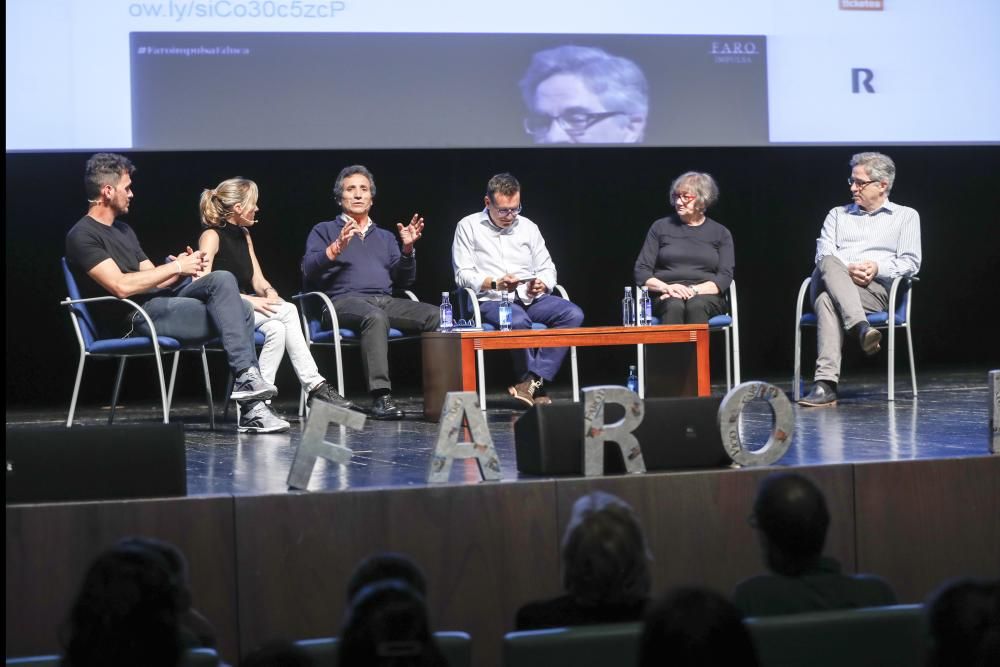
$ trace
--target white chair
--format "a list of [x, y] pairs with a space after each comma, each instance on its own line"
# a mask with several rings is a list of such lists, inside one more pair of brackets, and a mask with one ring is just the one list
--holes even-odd
[[[894, 369], [896, 339], [896, 328], [903, 328], [906, 333], [911, 378], [912, 394], [915, 399], [918, 393], [915, 372], [915, 366], [910, 323], [912, 300], [912, 284], [918, 280], [915, 276], [908, 278], [898, 277], [892, 281], [889, 293], [889, 300], [887, 310], [866, 314], [870, 326], [880, 330], [887, 330], [888, 401], [894, 401], [895, 376]], [[797, 298], [794, 361], [793, 391], [794, 399], [798, 400], [801, 396], [801, 349], [802, 327], [817, 327], [817, 318], [814, 312], [805, 312], [804, 306], [808, 296], [811, 277], [807, 277], [801, 284]]]
[[[119, 361], [111, 402], [108, 424], [113, 422], [126, 362], [130, 357], [151, 356], [155, 359], [163, 413], [163, 422], [168, 423], [180, 352], [185, 351], [199, 352], [201, 356], [209, 410], [210, 428], [214, 430], [215, 424], [211, 385], [204, 342], [186, 344], [174, 338], [158, 335], [151, 319], [143, 308], [131, 299], [120, 299], [110, 295], [82, 299], [75, 277], [69, 267], [64, 256], [61, 265], [69, 297], [59, 303], [67, 306], [80, 349], [80, 357], [66, 424], [67, 428], [72, 426], [85, 363], [88, 358], [111, 358]], [[129, 307], [143, 319], [150, 332], [150, 336], [99, 338], [98, 328], [87, 305], [99, 302], [115, 302]], [[168, 390], [165, 380], [161, 354], [173, 353], [173, 362]]]
[[[342, 347], [360, 347], [360, 332], [340, 326], [336, 310], [329, 296], [323, 292], [315, 291], [294, 295], [293, 299], [299, 302], [305, 339], [310, 349], [314, 346], [334, 347], [338, 391], [341, 396], [345, 396], [343, 369]], [[400, 330], [390, 327], [388, 335], [389, 343], [421, 339], [421, 334], [406, 334]], [[306, 415], [306, 393], [304, 389], [300, 392], [299, 416]], [[331, 321], [328, 327], [323, 325], [323, 311], [329, 312]], [[412, 291], [404, 290], [405, 296], [414, 301], [419, 301]]]
[[[738, 305], [736, 284], [734, 279], [723, 295], [729, 306], [729, 312], [709, 318], [708, 324], [710, 332], [723, 332], [725, 336], [727, 392], [741, 383], [741, 365], [740, 358]], [[640, 389], [639, 393], [640, 397], [644, 397], [644, 364], [643, 345], [638, 345], [638, 372]], [[639, 297], [642, 288], [637, 285], [635, 298], [636, 310], [636, 321], [638, 321]], [[660, 318], [653, 316], [653, 324], [658, 325], [662, 323]]]
[[[470, 310], [476, 327], [482, 327], [484, 331], [493, 331], [497, 329], [488, 323], [483, 323], [476, 291], [467, 287], [458, 289], [458, 297], [456, 301], [463, 318], [467, 318]], [[480, 409], [486, 410], [485, 388], [484, 351], [480, 348], [477, 352], [477, 366]], [[571, 373], [572, 377], [573, 401], [579, 403], [579, 382], [576, 347], [570, 347]], [[568, 301], [568, 293], [561, 285], [557, 284], [552, 289], [553, 294]], [[533, 322], [532, 329], [540, 330], [549, 328], [541, 323]]]

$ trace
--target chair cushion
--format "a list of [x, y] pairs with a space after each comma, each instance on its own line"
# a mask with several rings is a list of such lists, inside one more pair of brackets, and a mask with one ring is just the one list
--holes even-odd
[[[723, 314], [712, 317], [708, 322], [708, 326], [711, 328], [724, 328], [732, 325], [732, 317], [728, 314]], [[661, 318], [655, 316], [651, 319], [654, 325], [658, 325], [662, 324]]]
[[[315, 343], [322, 343], [333, 344], [335, 339], [333, 330], [323, 330], [312, 333], [312, 341]], [[360, 342], [360, 335], [352, 329], [340, 328], [341, 342]], [[397, 338], [401, 338], [405, 336], [404, 332], [394, 328], [390, 328], [388, 334], [389, 339]]]
[[[139, 354], [152, 352], [153, 347], [151, 337], [135, 337], [95, 340], [86, 350], [92, 354], [111, 354], [118, 355]], [[182, 345], [178, 340], [170, 337], [160, 336], [158, 340], [162, 352], [175, 351], [181, 349]]]
[[[887, 311], [881, 311], [883, 312], [867, 313], [867, 320], [871, 326], [887, 326], [889, 318]], [[817, 316], [813, 313], [804, 313], [800, 321], [800, 326], [817, 326]], [[905, 319], [898, 313], [894, 319], [895, 326], [901, 326], [905, 323]]]

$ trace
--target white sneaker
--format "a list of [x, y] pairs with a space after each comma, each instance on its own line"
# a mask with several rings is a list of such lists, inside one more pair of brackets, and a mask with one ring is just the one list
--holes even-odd
[[242, 433], [276, 433], [286, 431], [290, 428], [290, 423], [277, 417], [263, 401], [257, 401], [250, 404], [244, 404], [237, 430]]
[[263, 379], [257, 367], [251, 366], [242, 373], [235, 379], [231, 399], [241, 401], [256, 399], [268, 399], [277, 396], [277, 388]]

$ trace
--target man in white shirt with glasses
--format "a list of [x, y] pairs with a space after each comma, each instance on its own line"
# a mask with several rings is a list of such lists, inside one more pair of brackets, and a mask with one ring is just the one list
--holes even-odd
[[888, 305], [888, 290], [894, 278], [914, 276], [918, 272], [921, 261], [920, 217], [916, 210], [888, 201], [896, 173], [893, 160], [882, 153], [867, 152], [854, 155], [850, 163], [852, 170], [848, 182], [854, 203], [833, 208], [828, 214], [817, 242], [816, 264], [811, 283], [811, 297], [817, 317], [817, 359], [813, 388], [798, 404], [810, 407], [824, 407], [836, 405], [844, 336], [856, 340], [865, 354], [873, 355], [880, 350], [881, 333], [868, 324], [866, 313], [884, 311]]
[[[502, 292], [508, 292], [511, 303], [511, 328], [528, 330], [535, 321], [552, 328], [580, 327], [584, 318], [582, 310], [571, 302], [550, 294], [557, 282], [556, 269], [537, 225], [521, 214], [521, 187], [516, 178], [508, 173], [500, 173], [489, 179], [483, 210], [464, 217], [457, 225], [452, 250], [456, 286], [476, 290], [483, 321], [499, 328], [499, 309]], [[551, 403], [544, 389], [544, 382], [553, 380], [569, 349], [562, 347], [513, 351], [517, 382], [507, 389], [511, 396], [528, 406]]]

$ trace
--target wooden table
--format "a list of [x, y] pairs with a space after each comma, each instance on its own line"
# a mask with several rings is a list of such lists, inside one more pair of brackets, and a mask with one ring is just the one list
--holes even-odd
[[709, 335], [708, 326], [704, 324], [686, 324], [643, 327], [586, 327], [537, 330], [436, 332], [424, 333], [422, 337], [424, 414], [427, 419], [438, 422], [445, 395], [449, 391], [476, 391], [476, 351], [549, 347], [568, 347], [675, 344], [682, 343], [687, 345], [670, 347], [685, 348], [680, 356], [672, 355], [670, 363], [644, 364], [643, 347], [639, 349], [640, 395], [644, 395], [645, 383], [644, 365], [653, 366], [654, 376], [680, 378], [680, 384], [673, 382], [674, 388], [666, 394], [710, 396]]

